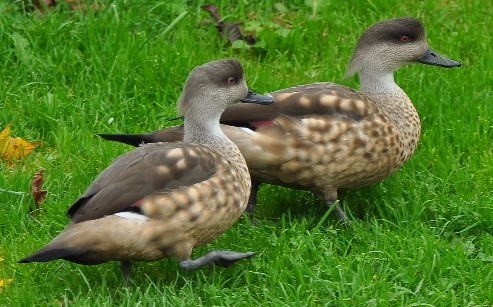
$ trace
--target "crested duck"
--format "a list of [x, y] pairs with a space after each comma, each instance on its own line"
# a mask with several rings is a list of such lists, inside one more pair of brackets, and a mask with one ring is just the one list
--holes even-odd
[[[359, 75], [361, 89], [357, 91], [344, 86], [331, 83], [317, 83], [299, 86], [272, 92], [276, 102], [264, 108], [253, 105], [239, 105], [228, 107], [221, 118], [222, 127], [227, 136], [237, 144], [246, 160], [253, 180], [252, 190], [247, 211], [253, 211], [256, 201], [256, 190], [259, 183], [268, 183], [315, 192], [320, 195], [342, 221], [346, 221], [346, 215], [337, 204], [338, 190], [364, 187], [381, 181], [399, 169], [413, 154], [418, 144], [421, 128], [418, 113], [406, 93], [394, 82], [393, 73], [405, 64], [425, 64], [449, 68], [461, 66], [458, 62], [446, 58], [431, 50], [427, 42], [424, 28], [418, 20], [409, 17], [381, 21], [364, 32], [358, 41], [347, 71], [347, 77]], [[142, 135], [99, 135], [106, 139], [125, 143], [136, 146], [141, 143], [179, 140], [182, 136], [182, 126]]]
[[229, 251], [215, 251], [195, 260], [189, 259], [193, 248], [210, 242], [228, 230], [239, 218], [246, 208], [251, 182], [246, 163], [238, 148], [220, 129], [219, 119], [221, 114], [227, 106], [240, 102], [267, 104], [274, 102], [272, 96], [257, 95], [247, 89], [242, 65], [236, 59], [226, 59], [205, 64], [196, 68], [190, 73], [179, 101], [178, 111], [185, 117], [184, 132], [184, 142], [147, 144], [119, 157], [95, 179], [85, 192], [68, 210], [71, 220], [68, 226], [43, 249], [19, 261], [23, 263], [40, 262], [62, 259], [81, 264], [98, 264], [110, 261], [121, 261], [121, 267], [126, 283], [128, 283], [132, 261], [153, 261], [169, 257], [177, 258], [182, 268], [189, 270], [208, 264], [227, 266], [239, 260], [252, 257], [254, 253], [240, 253]]

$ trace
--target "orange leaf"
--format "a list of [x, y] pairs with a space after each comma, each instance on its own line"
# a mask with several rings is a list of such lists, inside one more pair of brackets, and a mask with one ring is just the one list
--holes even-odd
[[10, 137], [10, 123], [0, 134], [0, 158], [6, 161], [19, 160], [26, 157], [33, 151], [37, 144], [27, 142], [27, 141], [19, 137], [15, 138]]
[[8, 285], [12, 283], [13, 280], [11, 279], [1, 279], [0, 277], [0, 293], [2, 292], [3, 288], [4, 288]]
[[11, 124], [9, 124], [0, 134], [0, 144], [9, 136], [10, 132], [10, 130]]

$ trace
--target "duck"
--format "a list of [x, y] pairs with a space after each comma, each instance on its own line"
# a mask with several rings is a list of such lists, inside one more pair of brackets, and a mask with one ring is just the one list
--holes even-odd
[[[222, 129], [231, 140], [237, 144], [246, 160], [252, 179], [252, 190], [246, 211], [251, 213], [255, 209], [258, 185], [265, 183], [314, 192], [320, 196], [340, 221], [347, 225], [348, 217], [339, 205], [338, 196], [340, 191], [365, 187], [382, 181], [400, 169], [411, 157], [417, 148], [421, 132], [420, 118], [410, 98], [394, 81], [394, 72], [408, 64], [421, 64], [447, 68], [460, 67], [461, 63], [447, 58], [432, 50], [428, 45], [424, 27], [420, 21], [411, 17], [403, 17], [378, 22], [363, 32], [356, 45], [346, 74], [347, 78], [359, 75], [361, 89], [357, 90], [339, 84], [322, 82], [292, 87], [272, 92], [275, 102], [264, 108], [254, 105], [237, 105], [228, 107], [221, 117]], [[151, 133], [132, 135], [99, 134], [106, 140], [122, 142], [134, 146], [143, 143], [174, 141], [183, 137], [183, 127], [176, 126]]]
[[271, 95], [258, 95], [248, 89], [242, 65], [235, 59], [226, 59], [207, 63], [192, 70], [187, 79], [178, 103], [178, 111], [184, 118], [184, 134], [181, 142], [152, 143], [141, 146], [115, 159], [92, 183], [82, 195], [67, 211], [70, 221], [67, 227], [42, 249], [19, 261], [20, 263], [45, 262], [60, 259], [84, 265], [94, 265], [112, 261], [120, 261], [123, 275], [128, 286], [133, 261], [154, 261], [166, 258], [177, 259], [181, 268], [188, 270], [196, 269], [206, 265], [228, 266], [240, 260], [253, 257], [255, 252], [213, 251], [198, 259], [191, 259], [192, 250], [196, 247], [209, 243], [227, 231], [240, 217], [246, 208], [250, 190], [251, 181], [246, 162], [238, 148], [221, 130], [219, 122], [221, 113], [230, 105], [237, 103], [251, 103], [268, 104], [274, 102]]

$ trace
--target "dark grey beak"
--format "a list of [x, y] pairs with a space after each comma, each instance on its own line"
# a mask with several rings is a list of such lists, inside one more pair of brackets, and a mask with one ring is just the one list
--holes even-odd
[[455, 61], [444, 57], [430, 49], [428, 49], [425, 53], [418, 61], [424, 64], [438, 66], [447, 68], [460, 67], [461, 63]]
[[273, 104], [274, 100], [273, 96], [269, 95], [261, 95], [257, 94], [250, 90], [249, 89], [247, 95], [243, 100], [242, 98], [241, 102], [246, 103], [252, 103], [266, 105]]

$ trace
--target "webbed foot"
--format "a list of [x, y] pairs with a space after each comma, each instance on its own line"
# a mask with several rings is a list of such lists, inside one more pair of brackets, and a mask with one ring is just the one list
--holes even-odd
[[241, 253], [232, 251], [213, 251], [202, 257], [192, 260], [191, 259], [182, 261], [180, 263], [180, 267], [187, 271], [196, 269], [201, 267], [205, 265], [214, 265], [223, 267], [227, 267], [237, 262], [244, 259], [249, 259], [255, 256], [254, 252]]

